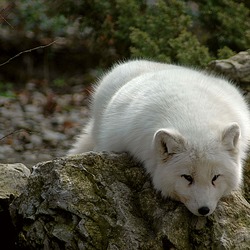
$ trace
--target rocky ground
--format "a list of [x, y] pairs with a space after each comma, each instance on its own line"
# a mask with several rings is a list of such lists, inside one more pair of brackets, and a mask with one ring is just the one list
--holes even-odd
[[83, 86], [76, 86], [59, 92], [53, 91], [48, 86], [42, 87], [36, 83], [30, 82], [23, 88], [7, 94], [0, 96], [0, 163], [9, 163], [20, 162], [29, 167], [41, 161], [47, 161], [60, 156], [64, 156], [72, 143], [74, 138], [79, 132], [89, 115], [88, 103], [89, 95], [89, 89]]
[[[91, 88], [81, 85], [75, 86], [71, 88], [68, 87], [59, 91], [53, 90], [46, 85], [36, 82], [28, 82], [25, 87], [4, 95], [0, 95], [0, 163], [11, 163], [20, 162], [30, 167], [39, 162], [53, 159], [65, 155], [67, 151], [89, 116], [89, 100]], [[244, 90], [245, 94], [248, 100], [250, 96], [249, 91]]]

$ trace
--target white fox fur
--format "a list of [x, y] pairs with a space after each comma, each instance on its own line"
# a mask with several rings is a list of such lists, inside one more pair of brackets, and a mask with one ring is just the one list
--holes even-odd
[[154, 187], [161, 192], [164, 197], [169, 197], [183, 202], [194, 215], [209, 215], [215, 210], [217, 203], [221, 197], [229, 194], [234, 189], [239, 188], [242, 180], [242, 164], [247, 152], [250, 136], [250, 117], [247, 105], [237, 88], [224, 79], [212, 76], [208, 74], [184, 67], [159, 63], [143, 60], [136, 60], [117, 65], [101, 79], [93, 95], [91, 119], [68, 154], [76, 154], [92, 150], [97, 151], [103, 151], [128, 152], [144, 164], [146, 170], [151, 176]]

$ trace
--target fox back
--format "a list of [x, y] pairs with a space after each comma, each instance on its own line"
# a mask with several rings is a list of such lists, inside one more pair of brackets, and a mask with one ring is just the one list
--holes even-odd
[[191, 212], [197, 215], [208, 215], [212, 213], [221, 197], [228, 194], [234, 189], [239, 188], [242, 178], [242, 164], [247, 152], [250, 136], [250, 118], [247, 105], [239, 90], [227, 80], [185, 67], [138, 60], [117, 65], [107, 74], [102, 78], [93, 95], [92, 108], [92, 116], [87, 126], [70, 152], [71, 154], [84, 152], [89, 150], [102, 151], [128, 152], [144, 164], [145, 169], [151, 176], [155, 188], [161, 192], [164, 197], [170, 197], [184, 203]]

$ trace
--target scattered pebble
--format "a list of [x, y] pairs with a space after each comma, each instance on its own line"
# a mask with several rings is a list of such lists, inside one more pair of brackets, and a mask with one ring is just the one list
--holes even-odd
[[74, 141], [74, 137], [78, 134], [85, 123], [89, 115], [89, 110], [86, 104], [88, 103], [87, 98], [85, 94], [84, 87], [79, 87], [80, 91], [64, 94], [53, 93], [52, 90], [46, 91], [36, 90], [33, 86], [32, 90], [28, 84], [25, 89], [16, 94], [16, 97], [0, 97], [0, 163], [13, 163], [20, 162], [31, 168], [35, 164], [42, 161], [47, 161], [57, 157], [64, 156]]

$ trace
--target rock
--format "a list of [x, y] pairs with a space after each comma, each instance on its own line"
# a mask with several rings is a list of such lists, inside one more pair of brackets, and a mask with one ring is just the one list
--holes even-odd
[[66, 139], [66, 138], [65, 134], [59, 132], [51, 131], [53, 130], [44, 129], [43, 132], [43, 140], [48, 143], [52, 146], [56, 147], [59, 142], [60, 144], [60, 141], [62, 141]]
[[24, 166], [24, 165], [20, 163], [14, 164], [0, 164], [0, 223], [0, 227], [1, 245], [5, 247], [5, 249], [13, 249], [16, 247], [15, 244], [16, 233], [10, 218], [9, 209], [9, 204], [14, 198], [19, 196], [23, 190], [27, 183], [28, 178], [30, 174], [29, 169]]
[[209, 69], [216, 72], [217, 73], [223, 74], [230, 78], [231, 79], [239, 83], [250, 83], [250, 50], [242, 52], [241, 52], [232, 57], [228, 59], [222, 60], [215, 60], [209, 63], [208, 68]]
[[10, 199], [11, 195], [13, 197], [18, 197], [21, 193], [26, 185], [28, 180], [28, 178], [30, 175], [30, 171], [27, 167], [20, 163], [15, 163], [17, 164], [0, 164], [0, 199], [3, 200]]
[[7, 154], [11, 154], [15, 151], [14, 150], [10, 145], [1, 145], [0, 150], [0, 159], [2, 158], [3, 160], [6, 155]]
[[181, 203], [170, 200], [163, 200], [160, 195], [156, 193], [142, 167], [126, 154], [90, 153], [65, 158], [60, 158], [36, 165], [29, 179], [28, 184], [21, 195], [13, 201], [10, 207], [11, 215], [18, 233], [18, 243], [21, 248], [33, 249], [152, 249], [249, 249], [250, 243], [250, 206], [244, 199], [240, 193], [236, 193], [218, 203], [218, 208], [210, 217], [197, 217], [190, 213]]
[[244, 184], [243, 186], [244, 196], [249, 203], [250, 203], [250, 156], [246, 162], [244, 169]]

